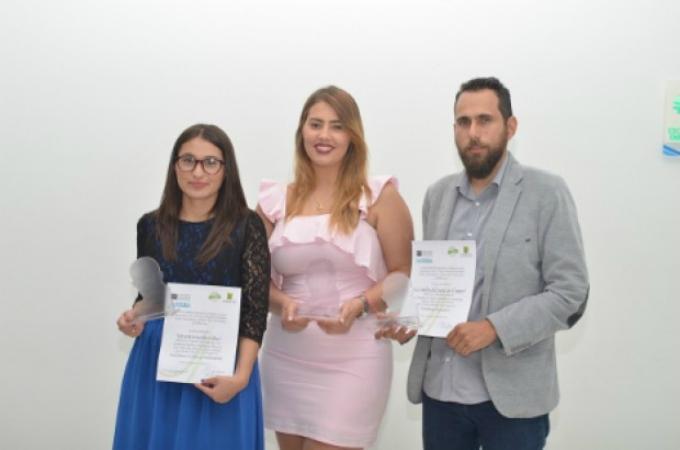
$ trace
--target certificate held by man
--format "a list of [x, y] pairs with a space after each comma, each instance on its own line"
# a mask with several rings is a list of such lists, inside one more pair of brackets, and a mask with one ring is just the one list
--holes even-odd
[[165, 316], [157, 373], [157, 380], [185, 383], [200, 383], [202, 379], [220, 375], [232, 376], [234, 371], [239, 326], [241, 289], [232, 287], [168, 283], [166, 291], [166, 309], [171, 308], [172, 314]]
[[410, 309], [417, 308], [420, 325], [419, 334], [434, 337], [445, 337], [457, 324], [468, 321], [474, 283], [476, 264], [476, 248], [475, 241], [461, 240], [451, 240], [447, 241], [416, 241], [412, 242], [413, 258], [411, 280]]

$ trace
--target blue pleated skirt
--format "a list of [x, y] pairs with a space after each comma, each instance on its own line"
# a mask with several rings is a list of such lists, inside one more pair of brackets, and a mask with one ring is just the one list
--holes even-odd
[[264, 450], [264, 445], [261, 394], [259, 370], [256, 362], [247, 387], [226, 404], [218, 404], [191, 384], [156, 381], [157, 360], [159, 353], [163, 323], [162, 319], [146, 323], [143, 333], [136, 339], [127, 363], [121, 389], [113, 445], [113, 450], [198, 450], [209, 449]]

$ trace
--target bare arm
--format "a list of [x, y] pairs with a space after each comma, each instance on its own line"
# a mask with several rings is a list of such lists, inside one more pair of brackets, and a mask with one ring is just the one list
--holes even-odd
[[[379, 198], [369, 211], [368, 221], [376, 229], [382, 248], [388, 274], [399, 272], [409, 276], [411, 265], [411, 243], [414, 237], [412, 218], [405, 202], [392, 183], [385, 186]], [[384, 310], [386, 306], [382, 300], [382, 282], [378, 282], [364, 293], [371, 306], [371, 311], [378, 312]]]
[[235, 372], [232, 377], [222, 376], [212, 377], [204, 380], [199, 384], [195, 384], [196, 387], [216, 402], [219, 403], [227, 403], [237, 394], [247, 386], [259, 351], [259, 342], [242, 336], [239, 340], [238, 358]]
[[241, 314], [239, 330], [239, 339], [237, 363], [233, 376], [217, 376], [208, 378], [195, 385], [200, 390], [216, 402], [221, 403], [228, 402], [248, 385], [266, 326], [268, 295], [266, 283], [270, 276], [270, 261], [265, 228], [257, 216], [251, 215], [246, 220], [245, 248], [241, 256], [241, 275], [242, 283]]
[[[274, 282], [270, 280], [269, 295], [269, 310], [275, 314], [281, 316], [283, 327], [290, 331], [298, 331], [305, 328], [310, 320], [296, 317], [295, 312], [297, 305], [294, 299], [286, 294], [276, 286]], [[269, 239], [275, 226], [264, 213], [258, 204], [256, 211], [264, 223], [268, 239]]]
[[[390, 183], [384, 187], [378, 199], [370, 208], [367, 220], [369, 224], [375, 228], [381, 245], [387, 269], [389, 274], [399, 272], [409, 275], [411, 262], [411, 242], [413, 238], [413, 223], [407, 206], [394, 185]], [[330, 332], [343, 332], [350, 327], [353, 320], [363, 312], [363, 303], [361, 299], [355, 298], [344, 303], [341, 309], [340, 320], [344, 327]], [[383, 285], [381, 280], [364, 292], [370, 311], [376, 313], [384, 311], [388, 307], [383, 300]]]

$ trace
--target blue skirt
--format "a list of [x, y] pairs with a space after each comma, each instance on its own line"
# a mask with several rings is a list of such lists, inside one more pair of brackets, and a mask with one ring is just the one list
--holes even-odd
[[114, 450], [150, 449], [159, 450], [192, 450], [213, 449], [264, 450], [264, 443], [260, 379], [258, 365], [255, 364], [247, 387], [225, 404], [218, 404], [191, 384], [156, 381], [157, 360], [159, 353], [163, 323], [162, 319], [146, 323], [143, 333], [136, 339], [127, 363], [121, 389], [113, 445]]

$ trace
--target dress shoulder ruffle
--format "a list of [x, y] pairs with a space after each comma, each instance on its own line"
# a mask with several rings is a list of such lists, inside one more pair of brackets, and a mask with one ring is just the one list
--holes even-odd
[[[391, 176], [370, 177], [371, 198], [363, 196], [359, 204], [362, 219], [352, 233], [346, 234], [330, 229], [329, 224], [330, 214], [306, 216], [296, 216], [286, 221], [285, 214], [286, 185], [275, 181], [263, 180], [260, 185], [259, 204], [262, 211], [269, 220], [275, 225], [269, 240], [270, 250], [272, 254], [278, 249], [290, 245], [296, 245], [320, 243], [329, 243], [352, 257], [356, 265], [363, 268], [369, 278], [376, 282], [382, 279], [387, 272], [380, 243], [376, 231], [365, 219], [371, 206], [377, 200], [385, 186], [390, 183], [398, 187], [397, 179]], [[282, 277], [272, 270], [272, 279], [277, 286], [281, 286]]]

